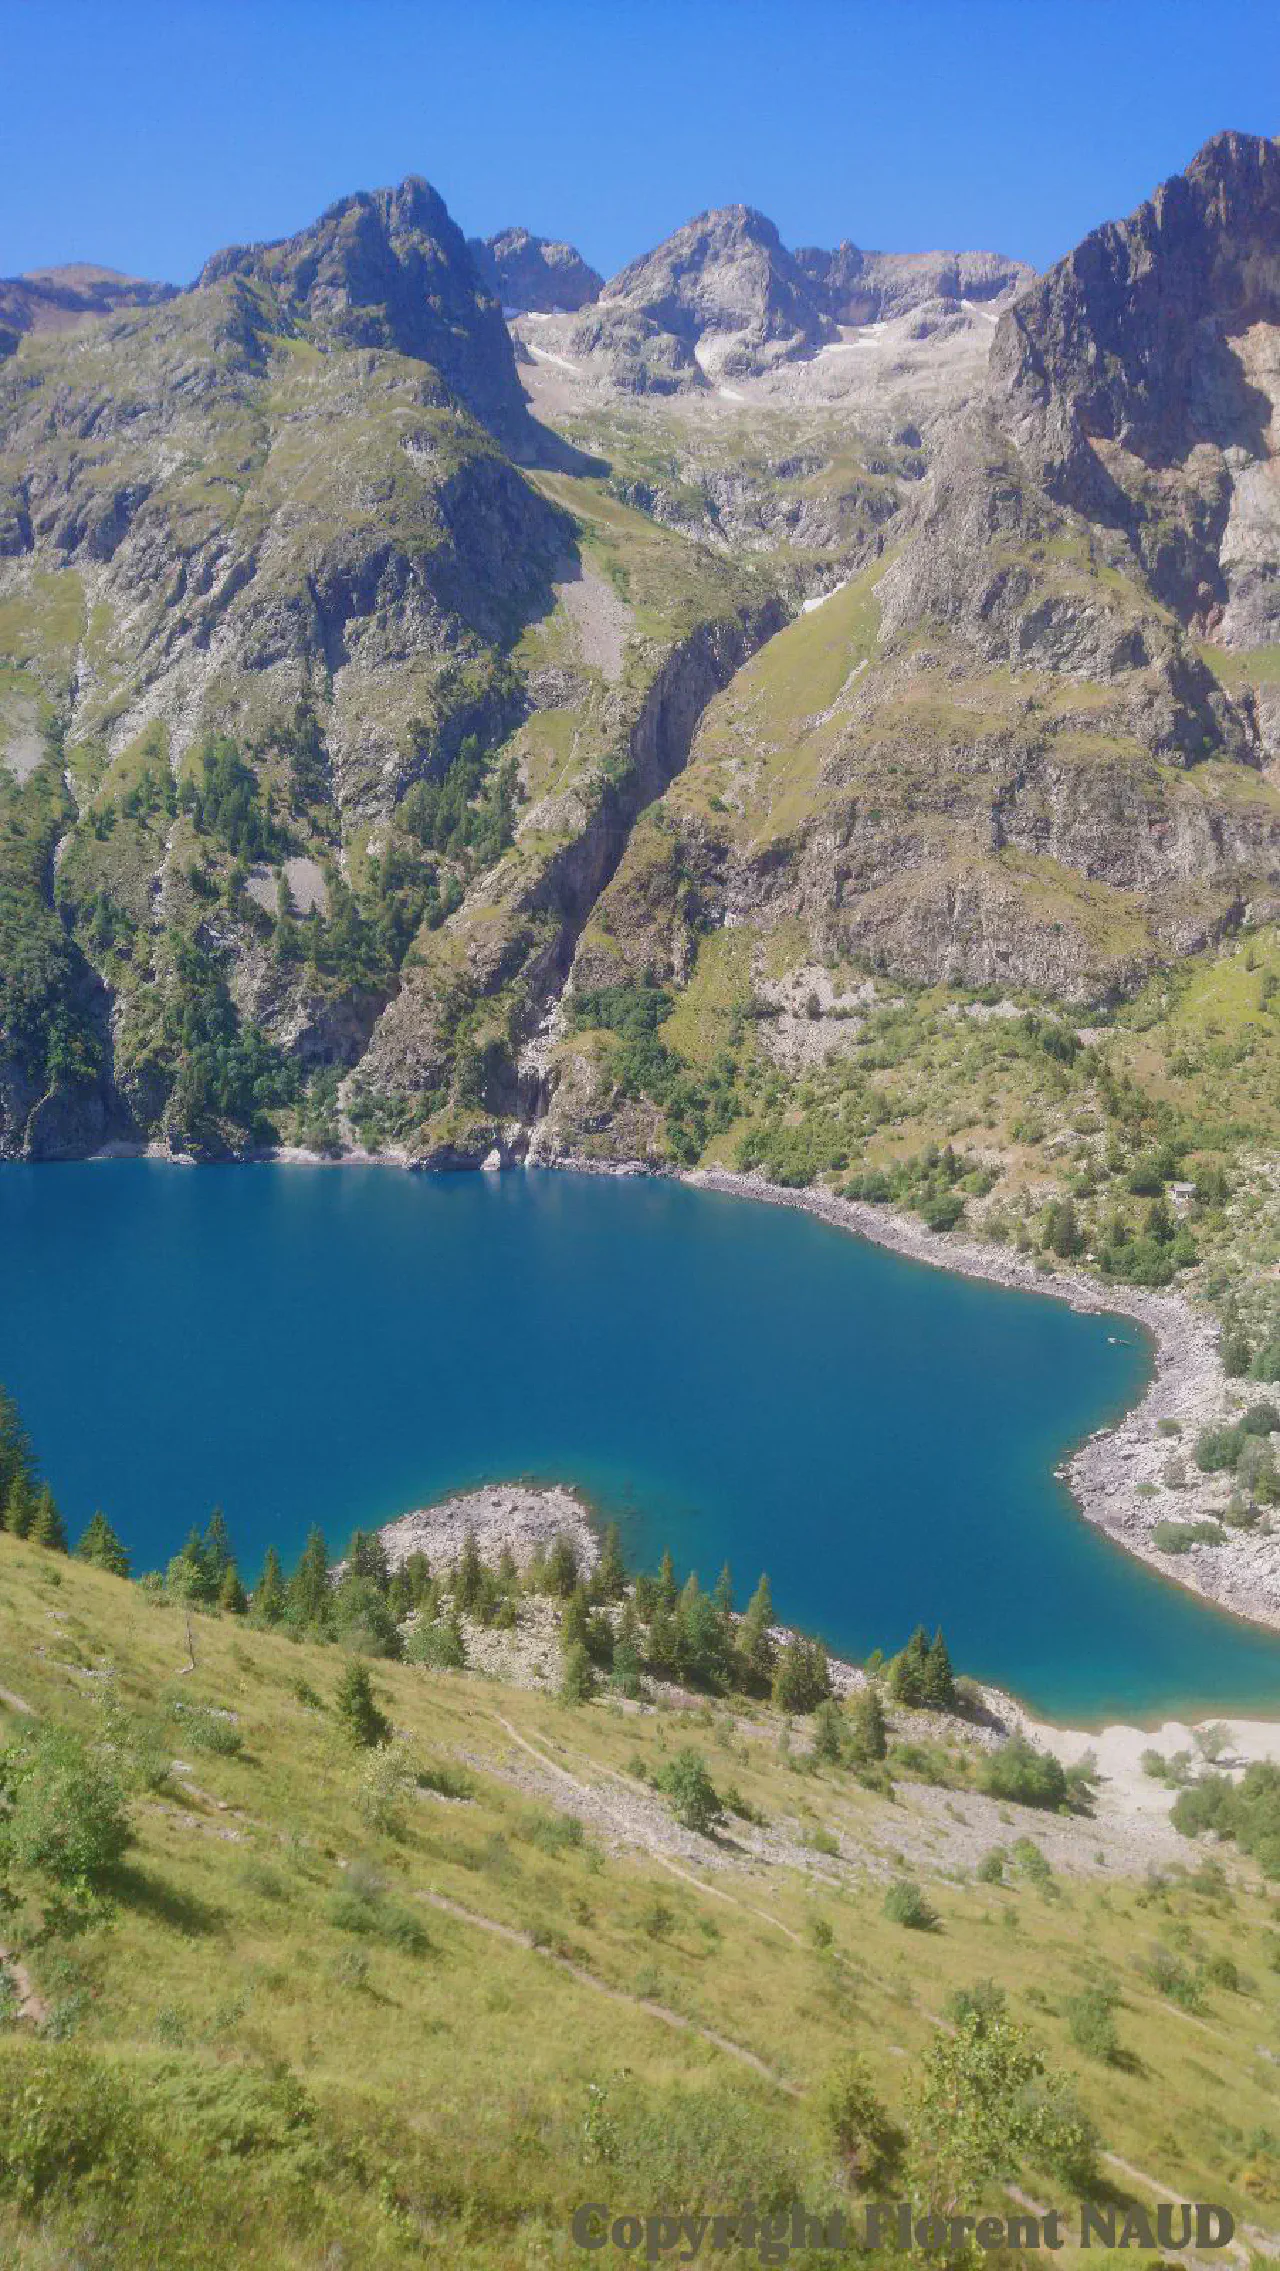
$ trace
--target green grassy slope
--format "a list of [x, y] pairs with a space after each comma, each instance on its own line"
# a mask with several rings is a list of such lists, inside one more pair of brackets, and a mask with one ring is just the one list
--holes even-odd
[[[893, 2119], [949, 2028], [948, 1996], [993, 1977], [1051, 2065], [1070, 2078], [1101, 2136], [1103, 2191], [1222, 2200], [1258, 2227], [1277, 2221], [1280, 2175], [1268, 2044], [1280, 2013], [1275, 1901], [1235, 1864], [1138, 1880], [1097, 1869], [1089, 1823], [1079, 1822], [1075, 1861], [1040, 1881], [1013, 1866], [995, 1885], [946, 1860], [916, 1869], [937, 1928], [907, 1931], [883, 1912], [911, 1789], [910, 1768], [894, 1802], [839, 1766], [811, 1766], [768, 1706], [641, 1709], [601, 1700], [573, 1708], [513, 1686], [386, 1661], [371, 1668], [397, 1739], [386, 1753], [354, 1750], [334, 1715], [341, 1653], [179, 1608], [109, 1575], [0, 1536], [0, 1728], [11, 1743], [43, 1723], [78, 1729], [127, 1783], [133, 1846], [91, 1900], [59, 1907], [38, 1869], [10, 1865], [0, 1939], [15, 1962], [0, 2049], [0, 2245], [14, 2266], [377, 2265], [439, 2261], [495, 2268], [576, 2261], [566, 2224], [579, 2200], [609, 2198], [622, 2208], [855, 2203], [859, 2195], [821, 2109], [830, 2072], [855, 2047]], [[680, 1834], [647, 1778], [687, 1744], [769, 1829], [733, 1817], [716, 1841]], [[1102, 2064], [1072, 2038], [1074, 1999], [1090, 1986], [1111, 1996], [1118, 2049]], [[991, 1811], [1005, 1847], [1042, 1828], [1043, 1816], [1010, 1806]], [[1191, 1989], [1177, 2002], [1156, 1985], [1155, 1949]], [[1028, 2164], [1019, 2182], [1042, 2202], [1064, 2189]], [[947, 1813], [982, 1815], [961, 1771]]]

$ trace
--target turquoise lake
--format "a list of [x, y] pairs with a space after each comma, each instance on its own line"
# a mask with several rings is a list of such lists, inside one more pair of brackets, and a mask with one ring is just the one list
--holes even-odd
[[1280, 1711], [1280, 1639], [1220, 1615], [1136, 1564], [1082, 1521], [1052, 1471], [1067, 1450], [1140, 1394], [1150, 1359], [1133, 1326], [915, 1265], [802, 1215], [660, 1182], [541, 1173], [428, 1177], [387, 1171], [257, 1167], [195, 1170], [123, 1163], [0, 1169], [0, 1378], [15, 1392], [73, 1534], [101, 1504], [143, 1568], [160, 1564], [220, 1501], [247, 1573], [273, 1540], [288, 1559], [317, 1521], [337, 1552], [351, 1533], [475, 1481], [524, 1475], [568, 1480], [621, 1520], [630, 1555], [651, 1564], [665, 1542], [709, 1584], [728, 1557], [741, 1596], [767, 1567], [779, 1613], [854, 1655], [897, 1647], [915, 1622], [943, 1623], [958, 1668], [1001, 1683], [1056, 1718], [1155, 1717], [1173, 1709]]

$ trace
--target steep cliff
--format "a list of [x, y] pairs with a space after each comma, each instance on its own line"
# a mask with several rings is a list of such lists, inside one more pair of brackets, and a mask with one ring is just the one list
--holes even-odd
[[[1280, 907], [1280, 671], [1272, 667], [1275, 145], [1223, 136], [1132, 220], [1099, 232], [1039, 282], [998, 255], [787, 252], [771, 223], [744, 206], [701, 216], [604, 288], [568, 249], [513, 231], [471, 248], [424, 182], [347, 199], [289, 241], [216, 254], [191, 292], [79, 311], [69, 332], [31, 323], [0, 369], [0, 1145], [45, 1156], [128, 1134], [215, 1156], [285, 1139], [334, 1150], [365, 1142], [438, 1164], [533, 1152], [868, 1164], [896, 1157], [885, 1127], [934, 1124], [927, 1068], [945, 1022], [886, 1060], [850, 1137], [848, 1071], [914, 990], [939, 990], [937, 1017], [1066, 1015], [1059, 1056], [1022, 1052], [1018, 1107], [975, 1095], [988, 1173], [1039, 1186], [1022, 1137], [1071, 1054], [1070, 1020], [1091, 1034], [1247, 941], [1271, 941]], [[1210, 1043], [1149, 1108], [1189, 1124]], [[1116, 1063], [1142, 1069], [1119, 1042], [1089, 1111], [1109, 1127]]]

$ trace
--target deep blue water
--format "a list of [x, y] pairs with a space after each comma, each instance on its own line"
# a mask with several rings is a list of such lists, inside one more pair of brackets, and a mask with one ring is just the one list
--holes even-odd
[[144, 1567], [161, 1563], [220, 1500], [248, 1572], [272, 1539], [288, 1557], [316, 1521], [337, 1551], [350, 1534], [460, 1486], [520, 1474], [569, 1480], [622, 1520], [630, 1552], [652, 1562], [665, 1542], [710, 1583], [727, 1556], [743, 1594], [767, 1566], [779, 1612], [854, 1654], [898, 1646], [916, 1620], [944, 1623], [955, 1661], [1060, 1717], [1280, 1706], [1280, 1640], [1211, 1611], [1125, 1557], [1080, 1519], [1052, 1471], [1066, 1450], [1140, 1392], [1149, 1360], [1132, 1327], [910, 1263], [800, 1215], [663, 1183], [545, 1174], [437, 1177], [323, 1168], [183, 1169], [135, 1163], [0, 1169], [0, 1377], [17, 1394], [51, 1482], [74, 1530], [101, 1504]]

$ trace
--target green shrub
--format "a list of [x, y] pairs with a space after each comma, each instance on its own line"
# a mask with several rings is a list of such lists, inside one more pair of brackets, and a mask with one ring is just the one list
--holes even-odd
[[1097, 2178], [1097, 2138], [1064, 2076], [1050, 2069], [1019, 2027], [1003, 2013], [970, 2012], [960, 2020], [953, 2035], [940, 2037], [930, 2047], [908, 2100], [911, 2151], [908, 2175], [911, 2191], [945, 2213], [978, 2199], [988, 2183], [1010, 2181], [1026, 2160], [1076, 2193], [1091, 2193]]
[[918, 1885], [908, 1879], [898, 1879], [887, 1889], [883, 1904], [883, 1912], [887, 1919], [907, 1929], [929, 1931], [936, 1929], [939, 1923], [938, 1916]]
[[982, 1768], [980, 1785], [987, 1794], [1005, 1801], [1046, 1809], [1057, 1809], [1066, 1804], [1070, 1793], [1066, 1774], [1060, 1762], [1050, 1753], [1040, 1751], [1019, 1734], [1015, 1734], [987, 1757]]
[[1007, 2010], [1007, 1997], [1004, 1988], [989, 1977], [975, 1982], [972, 1987], [956, 1989], [947, 1998], [944, 2007], [944, 2015], [952, 2025], [957, 2027], [971, 2017], [984, 2024], [1003, 2016]]
[[546, 1853], [557, 1856], [567, 1851], [580, 1850], [585, 1846], [585, 1834], [582, 1823], [574, 1816], [540, 1812], [531, 1812], [521, 1824], [520, 1835]]
[[1194, 1522], [1179, 1522], [1171, 1520], [1162, 1520], [1156, 1523], [1152, 1532], [1152, 1542], [1157, 1550], [1176, 1556], [1188, 1552], [1197, 1544], [1222, 1544], [1224, 1532], [1219, 1523], [1213, 1520], [1202, 1519]]
[[1237, 1965], [1231, 1957], [1223, 1953], [1213, 1953], [1205, 1961], [1203, 1967], [1203, 1977], [1208, 1984], [1231, 1993], [1241, 1993], [1241, 1980]]
[[820, 1642], [795, 1634], [785, 1645], [779, 1658], [773, 1682], [773, 1700], [777, 1708], [787, 1712], [806, 1713], [812, 1711], [832, 1694], [827, 1652]]
[[817, 1826], [805, 1832], [802, 1842], [809, 1849], [830, 1857], [839, 1857], [840, 1847], [838, 1838], [822, 1826]]
[[237, 1756], [244, 1748], [244, 1739], [240, 1730], [227, 1713], [209, 1707], [186, 1705], [178, 1701], [171, 1706], [171, 1715], [179, 1728], [184, 1745], [206, 1753], [222, 1756]]
[[1221, 1837], [1232, 1838], [1256, 1861], [1265, 1877], [1280, 1877], [1280, 1767], [1269, 1761], [1252, 1761], [1237, 1785], [1226, 1775], [1208, 1774], [1179, 1794], [1170, 1813], [1175, 1827], [1189, 1837], [1212, 1831]]
[[1194, 1453], [1195, 1463], [1202, 1472], [1209, 1473], [1233, 1469], [1243, 1442], [1244, 1430], [1238, 1426], [1224, 1426], [1204, 1430], [1197, 1439]]
[[339, 1929], [380, 1940], [410, 1955], [420, 1955], [428, 1951], [432, 1943], [419, 1915], [391, 1897], [381, 1876], [362, 1862], [353, 1862], [345, 1873], [342, 1883], [329, 1899], [329, 1918]]
[[1114, 1990], [1094, 1985], [1065, 2001], [1064, 2009], [1073, 2043], [1087, 2055], [1105, 2064], [1115, 2064], [1119, 2056], [1119, 2045], [1114, 2016], [1116, 1997]]
[[1033, 1839], [1024, 1836], [1015, 1842], [1012, 1849], [1012, 1859], [1019, 1872], [1031, 1882], [1044, 1883], [1053, 1876], [1052, 1866], [1047, 1857]]
[[427, 1623], [420, 1620], [413, 1629], [405, 1650], [406, 1658], [410, 1663], [434, 1670], [460, 1670], [465, 1668], [466, 1661], [465, 1644], [459, 1627], [452, 1621]]
[[803, 2194], [804, 2171], [791, 2135], [778, 2121], [773, 2105], [736, 2085], [723, 2083], [649, 2085], [634, 2077], [625, 2077], [609, 2091], [607, 2146], [617, 2196], [640, 2202], [677, 2200], [683, 2213], [715, 2212], [740, 2196], [744, 2170], [750, 2172], [752, 2200], [762, 2214], [780, 2214]]
[[1193, 2013], [1200, 2009], [1202, 1997], [1200, 1980], [1179, 1958], [1163, 1947], [1156, 1946], [1151, 1952], [1145, 1966], [1146, 1975], [1157, 1991], [1182, 2008]]
[[100, 2188], [108, 2198], [128, 2190], [148, 2147], [143, 2126], [124, 2086], [104, 2063], [62, 2046], [55, 2051], [5, 2046], [0, 2052], [0, 2197], [29, 2212], [58, 2195], [74, 2193], [85, 2185]]
[[475, 1797], [474, 1779], [462, 1769], [445, 1764], [418, 1765], [413, 1777], [418, 1788], [431, 1791], [444, 1798], [456, 1801], [469, 1801]]
[[1004, 1848], [993, 1847], [981, 1857], [976, 1867], [975, 1874], [979, 1881], [987, 1883], [1003, 1883], [1006, 1858]]
[[724, 1807], [701, 1757], [691, 1748], [683, 1748], [657, 1776], [658, 1786], [668, 1795], [676, 1819], [685, 1827], [699, 1834], [708, 1835], [724, 1817]]
[[819, 2086], [815, 2109], [825, 2139], [836, 2156], [848, 2181], [863, 2190], [881, 2191], [889, 2187], [900, 2160], [904, 2139], [874, 2090], [862, 2060], [854, 2053], [847, 2053]]
[[124, 1798], [115, 1768], [72, 1730], [48, 1727], [23, 1737], [0, 1754], [0, 1794], [10, 1802], [7, 1817], [0, 1816], [0, 1857], [65, 1889], [88, 1889], [109, 1877], [132, 1840]]

